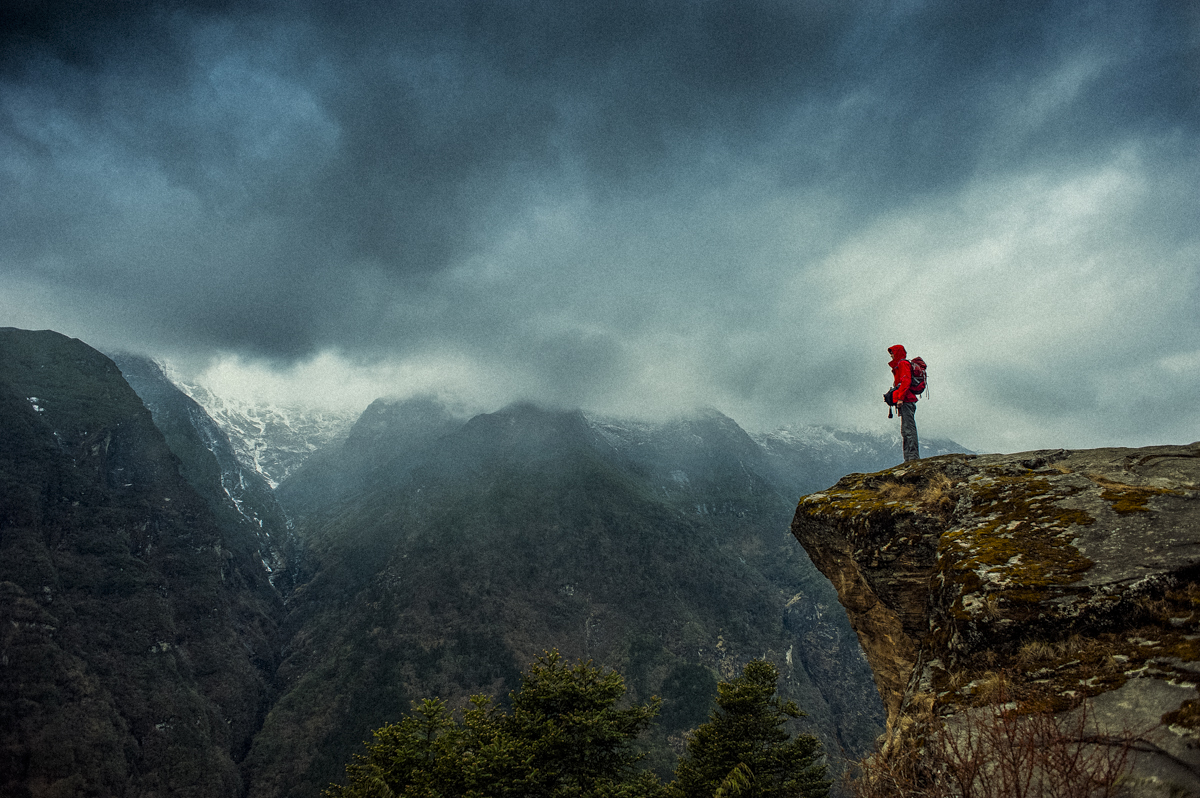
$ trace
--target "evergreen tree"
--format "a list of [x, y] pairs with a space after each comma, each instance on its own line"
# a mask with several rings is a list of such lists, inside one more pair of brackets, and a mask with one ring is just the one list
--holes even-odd
[[506, 733], [528, 750], [535, 767], [545, 777], [546, 794], [591, 795], [599, 788], [603, 792], [627, 780], [640, 756], [632, 751], [630, 744], [650, 723], [657, 714], [660, 702], [656, 698], [648, 705], [617, 709], [616, 705], [625, 692], [624, 680], [615, 670], [605, 673], [586, 662], [567, 667], [556, 651], [535, 662], [525, 677], [519, 694], [514, 696], [511, 717], [505, 717], [502, 725]]
[[355, 756], [355, 762], [347, 766], [348, 785], [332, 785], [324, 794], [341, 798], [363, 798], [367, 796], [434, 796], [463, 794], [465, 781], [463, 772], [453, 764], [466, 747], [467, 734], [454, 720], [446, 704], [438, 699], [427, 699], [419, 703], [414, 702], [412, 714], [397, 723], [386, 725], [374, 731], [375, 744], [368, 745], [367, 754]]
[[787, 720], [804, 716], [793, 701], [784, 702], [775, 695], [778, 673], [774, 666], [762, 660], [755, 660], [746, 665], [741, 676], [718, 685], [717, 707], [708, 721], [689, 735], [685, 753], [675, 772], [675, 779], [668, 788], [670, 798], [712, 798], [719, 795], [728, 798], [826, 798], [831, 782], [826, 779], [819, 739], [811, 735], [792, 736], [783, 728]]
[[456, 721], [444, 703], [437, 699], [415, 704], [411, 716], [375, 731], [375, 742], [347, 768], [347, 784], [331, 786], [325, 793], [332, 798], [402, 797], [443, 798], [466, 796], [482, 798], [651, 798], [660, 794], [662, 787], [651, 774], [634, 770], [639, 757], [630, 744], [650, 723], [658, 711], [659, 701], [618, 710], [616, 706], [625, 691], [623, 679], [615, 672], [604, 672], [588, 663], [567, 666], [556, 651], [541, 657], [524, 676], [520, 691], [513, 694], [511, 715], [487, 697], [475, 696], [460, 722]]

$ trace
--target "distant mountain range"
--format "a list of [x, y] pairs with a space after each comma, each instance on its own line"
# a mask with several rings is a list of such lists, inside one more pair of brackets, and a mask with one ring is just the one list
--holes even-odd
[[[809, 723], [838, 751], [862, 752], [879, 732], [879, 702], [857, 643], [827, 582], [817, 574], [786, 531], [794, 503], [770, 482], [767, 453], [727, 416], [711, 411], [664, 425], [622, 424], [525, 404], [465, 420], [453, 418], [426, 400], [372, 404], [341, 447], [301, 468], [277, 491], [282, 504], [294, 512], [316, 575], [291, 600], [291, 617], [303, 620], [279, 672], [291, 688], [276, 704], [250, 757], [258, 770], [281, 774], [280, 796], [299, 778], [319, 783], [335, 778], [364, 731], [399, 713], [414, 698], [433, 693], [458, 701], [473, 691], [504, 694], [516, 687], [519, 670], [547, 647], [614, 667], [624, 674], [636, 700], [664, 697], [664, 717], [651, 743], [651, 761], [666, 774], [682, 733], [705, 717], [718, 679], [731, 677], [750, 658], [768, 656], [786, 676], [781, 690], [811, 713]], [[313, 716], [338, 720], [324, 728], [304, 718]]]
[[[400, 454], [409, 458], [425, 444], [421, 436], [444, 434], [468, 419], [428, 396], [406, 401], [379, 399], [360, 415], [299, 407], [258, 406], [222, 398], [196, 382], [170, 382], [198, 404], [227, 437], [236, 456], [245, 467], [259, 473], [272, 488], [277, 488], [306, 464], [310, 471], [333, 458], [349, 436], [375, 439], [374, 448], [353, 463], [341, 463], [349, 471], [340, 475], [341, 482], [362, 471], [374, 469]], [[888, 433], [844, 430], [822, 425], [797, 425], [764, 432], [744, 432], [762, 449], [767, 461], [763, 467], [782, 491], [798, 496], [829, 486], [846, 473], [869, 473], [893, 466], [903, 459], [898, 428]], [[613, 447], [638, 446], [682, 432], [689, 418], [723, 414], [711, 409], [700, 409], [671, 422], [658, 424], [584, 414], [588, 424], [611, 439]], [[920, 442], [923, 457], [971, 451], [947, 438], [926, 438]], [[298, 494], [298, 482], [292, 481], [291, 493]], [[303, 481], [312, 483], [311, 472]]]
[[[53, 783], [74, 773], [88, 790], [146, 796], [180, 774], [221, 761], [222, 782], [195, 795], [313, 796], [334, 779], [373, 728], [402, 715], [414, 699], [436, 695], [457, 703], [472, 693], [508, 694], [526, 663], [550, 647], [620, 670], [634, 700], [663, 697], [661, 721], [646, 741], [649, 764], [667, 774], [686, 730], [704, 719], [718, 682], [755, 657], [772, 659], [783, 674], [779, 691], [810, 713], [804, 727], [820, 734], [833, 758], [864, 753], [881, 729], [882, 708], [864, 657], [828, 582], [818, 574], [787, 529], [799, 495], [826, 487], [847, 472], [880, 470], [900, 460], [896, 437], [808, 427], [752, 435], [715, 409], [698, 411], [661, 425], [610, 419], [522, 404], [466, 419], [430, 398], [375, 402], [350, 426], [343, 417], [235, 406], [194, 385], [181, 389], [153, 362], [120, 353], [111, 360], [63, 335], [0, 329], [0, 383], [5, 429], [29, 429], [0, 448], [5, 506], [27, 507], [0, 526], [0, 595], [6, 616], [54, 629], [0, 637], [5, 668], [23, 674], [0, 693], [0, 724], [9, 729], [0, 755], [0, 787]], [[88, 507], [112, 506], [129, 489], [190, 510], [175, 526], [163, 526], [152, 502], [115, 524], [102, 512], [34, 510], [39, 500], [69, 509], [81, 490], [71, 487], [102, 441], [123, 440], [138, 413], [143, 450], [126, 450], [121, 472], [97, 472]], [[43, 752], [63, 725], [146, 717], [92, 750], [82, 777]], [[230, 732], [157, 748], [158, 736], [180, 727], [169, 696], [186, 693], [232, 724]], [[172, 609], [171, 631], [143, 632], [144, 601], [169, 609], [177, 573], [203, 573], [193, 586], [217, 609]], [[147, 702], [134, 675], [169, 661], [181, 688]], [[156, 446], [156, 471], [171, 487], [119, 481], [146, 468], [137, 458]], [[241, 634], [246, 665], [218, 666], [216, 657]], [[45, 692], [68, 677], [88, 685], [105, 710], [85, 691]], [[119, 600], [96, 584], [124, 584], [131, 567], [140, 575]], [[47, 660], [40, 652], [70, 639], [70, 657]], [[963, 450], [948, 441], [925, 441], [925, 454]], [[144, 633], [155, 639], [144, 646], [119, 642]], [[139, 529], [152, 529], [155, 543], [142, 544]], [[48, 465], [27, 469], [32, 451]]]

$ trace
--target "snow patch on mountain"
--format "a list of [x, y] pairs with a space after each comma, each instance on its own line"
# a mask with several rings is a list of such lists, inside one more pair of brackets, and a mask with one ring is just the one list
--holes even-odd
[[260, 404], [242, 399], [218, 395], [202, 384], [185, 380], [168, 370], [168, 377], [185, 393], [205, 409], [209, 416], [227, 435], [239, 462], [262, 475], [273, 490], [318, 450], [343, 442], [361, 413], [357, 410], [333, 410], [290, 405]]
[[817, 425], [797, 425], [778, 428], [768, 432], [747, 432], [754, 441], [768, 450], [780, 447], [809, 449], [826, 459], [840, 455], [885, 451], [901, 445], [898, 431], [893, 433], [876, 431], [852, 431]]

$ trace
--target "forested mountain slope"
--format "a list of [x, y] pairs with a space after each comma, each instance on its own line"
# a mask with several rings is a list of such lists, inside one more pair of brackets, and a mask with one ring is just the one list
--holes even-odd
[[[809, 722], [834, 748], [861, 754], [880, 730], [881, 709], [860, 651], [829, 586], [786, 532], [793, 504], [760, 474], [765, 454], [734, 422], [718, 413], [703, 414], [670, 428], [634, 428], [592, 423], [582, 414], [521, 405], [474, 418], [442, 436], [415, 461], [405, 453], [377, 466], [361, 489], [331, 508], [296, 519], [316, 574], [291, 601], [289, 653], [277, 681], [283, 691], [251, 753], [252, 795], [314, 794], [318, 786], [340, 777], [341, 768], [370, 729], [405, 712], [413, 699], [436, 694], [455, 702], [476, 691], [503, 695], [516, 687], [520, 669], [547, 648], [614, 667], [624, 674], [635, 701], [659, 694], [665, 701], [653, 748], [653, 762], [667, 771], [683, 731], [705, 719], [718, 677], [728, 678], [755, 656], [774, 660], [783, 674], [782, 691], [810, 713]], [[357, 456], [350, 440], [340, 456]]]
[[270, 576], [272, 584], [285, 594], [295, 585], [299, 555], [288, 518], [277, 502], [273, 490], [262, 474], [240, 461], [225, 431], [211, 419], [201, 406], [169, 380], [158, 364], [147, 358], [127, 353], [116, 353], [111, 356], [126, 380], [151, 412], [155, 425], [164, 435], [167, 445], [180, 461], [180, 473], [206, 501], [227, 533], [242, 538], [253, 537], [257, 542], [257, 556]]
[[206, 503], [179, 475], [178, 465], [147, 410], [112, 361], [82, 343], [53, 332], [0, 331], [0, 622], [0, 794], [56, 794], [229, 796], [244, 790], [238, 767], [266, 711], [279, 648], [277, 630], [284, 608], [256, 554], [256, 540], [227, 535]]

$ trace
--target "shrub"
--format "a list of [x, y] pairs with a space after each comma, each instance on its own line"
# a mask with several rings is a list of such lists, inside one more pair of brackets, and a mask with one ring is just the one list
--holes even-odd
[[859, 762], [856, 776], [848, 783], [853, 798], [1112, 798], [1126, 769], [1134, 736], [1128, 732], [1114, 736], [1100, 733], [1083, 703], [1075, 713], [1060, 716], [1050, 712], [1023, 713], [1007, 702], [968, 711], [940, 722], [928, 717], [929, 727], [923, 740], [911, 733], [907, 740]]

